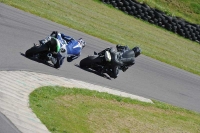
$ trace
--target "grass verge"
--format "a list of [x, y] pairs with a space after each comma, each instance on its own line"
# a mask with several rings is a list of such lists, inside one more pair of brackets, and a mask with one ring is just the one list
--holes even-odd
[[[86, 33], [100, 38], [116, 44], [128, 45], [129, 47], [140, 46], [142, 49], [142, 54], [153, 58], [177, 67], [196, 74], [200, 76], [200, 46], [197, 42], [193, 42], [173, 33], [166, 30], [143, 21], [127, 15], [120, 11], [104, 4], [96, 0], [35, 0], [0, 0], [0, 2], [7, 4], [39, 16], [45, 18], [72, 28]], [[180, 11], [185, 10], [180, 7]]]
[[150, 133], [154, 132], [171, 133], [186, 132], [195, 133], [200, 132], [200, 114], [180, 108], [172, 106], [171, 105], [155, 101], [154, 100], [154, 104], [142, 102], [128, 98], [122, 97], [100, 92], [83, 89], [75, 88], [67, 88], [55, 86], [47, 86], [36, 89], [32, 92], [29, 97], [30, 101], [30, 106], [33, 111], [46, 127], [53, 133], [63, 133], [74, 132], [78, 133], [107, 132], [141, 132]]

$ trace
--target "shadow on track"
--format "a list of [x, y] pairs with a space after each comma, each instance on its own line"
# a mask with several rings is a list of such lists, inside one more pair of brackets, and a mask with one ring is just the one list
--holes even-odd
[[32, 57], [30, 57], [30, 58], [25, 56], [25, 54], [20, 52], [20, 54], [26, 58], [36, 62], [44, 64], [48, 66], [56, 69], [53, 64], [50, 63], [46, 61]]
[[80, 67], [79, 64], [75, 64], [75, 66], [80, 68], [81, 69], [91, 73], [93, 73], [97, 75], [107, 79], [112, 80], [111, 77], [104, 73], [102, 74], [92, 69], [88, 68], [85, 69]]

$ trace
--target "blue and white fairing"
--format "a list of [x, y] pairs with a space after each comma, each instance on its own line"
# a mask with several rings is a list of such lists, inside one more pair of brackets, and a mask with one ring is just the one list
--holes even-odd
[[[57, 38], [61, 41], [59, 42], [66, 44], [67, 57], [68, 56], [79, 56], [81, 52], [82, 47], [78, 41], [73, 38], [69, 36], [63, 35], [65, 34], [60, 34], [60, 36], [59, 34]], [[67, 45], [66, 43], [67, 41]]]
[[[60, 44], [60, 52], [59, 50], [58, 55], [57, 57], [60, 65], [62, 65], [63, 62], [65, 57], [73, 57], [73, 59], [75, 59], [79, 57], [81, 52], [82, 47], [78, 41], [73, 38], [69, 36], [67, 36], [61, 33], [62, 34], [58, 33], [57, 38], [59, 40]], [[63, 54], [62, 49], [66, 50], [65, 51]]]

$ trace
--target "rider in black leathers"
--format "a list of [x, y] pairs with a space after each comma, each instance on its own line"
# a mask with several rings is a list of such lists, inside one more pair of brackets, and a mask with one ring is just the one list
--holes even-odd
[[[138, 47], [137, 46], [132, 49], [131, 50], [128, 46], [124, 46], [118, 45], [116, 47], [117, 51], [116, 52], [115, 48], [111, 48], [109, 51], [111, 55], [112, 61], [111, 59], [112, 69], [106, 72], [111, 76], [109, 77], [116, 78], [117, 78], [119, 72], [119, 68], [120, 69], [124, 72], [131, 66], [135, 64], [135, 58], [141, 54], [141, 49]], [[133, 54], [133, 56], [127, 57], [128, 56], [124, 56], [126, 52], [130, 52], [129, 53]], [[105, 49], [104, 51], [106, 51]], [[103, 71], [102, 72], [103, 74]]]

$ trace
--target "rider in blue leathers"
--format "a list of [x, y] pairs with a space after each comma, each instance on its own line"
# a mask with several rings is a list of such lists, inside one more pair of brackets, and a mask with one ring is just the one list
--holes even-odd
[[40, 43], [48, 43], [46, 44], [50, 46], [49, 47], [53, 49], [53, 54], [49, 54], [47, 55], [49, 59], [54, 65], [55, 68], [59, 68], [63, 63], [65, 58], [67, 57], [67, 61], [70, 62], [77, 58], [81, 55], [81, 50], [85, 47], [86, 43], [82, 38], [76, 40], [73, 38], [62, 33], [56, 32], [58, 31], [53, 31], [50, 36], [49, 36], [45, 39], [40, 41]]

